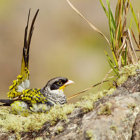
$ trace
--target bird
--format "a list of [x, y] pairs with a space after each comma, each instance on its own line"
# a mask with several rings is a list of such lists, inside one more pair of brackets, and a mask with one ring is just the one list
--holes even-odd
[[38, 89], [36, 88], [30, 89], [30, 82], [29, 77], [30, 73], [29, 72], [29, 54], [30, 46], [34, 28], [35, 21], [39, 11], [39, 8], [36, 12], [31, 23], [30, 29], [29, 30], [29, 34], [28, 31], [29, 26], [30, 12], [31, 10], [29, 9], [27, 24], [25, 28], [24, 39], [23, 52], [22, 56], [21, 71], [20, 75], [18, 75], [16, 80], [14, 80], [12, 84], [9, 88], [8, 97], [10, 99], [0, 99], [0, 102], [4, 104], [1, 105], [6, 106], [10, 106], [12, 107], [12, 111], [16, 114], [24, 114], [31, 112], [45, 112], [49, 111], [51, 107], [57, 104], [62, 105], [66, 103], [67, 103], [67, 99], [64, 93], [64, 88], [69, 85], [74, 83], [73, 81], [68, 79], [69, 78], [61, 77], [56, 77], [48, 81], [46, 85], [42, 88]]

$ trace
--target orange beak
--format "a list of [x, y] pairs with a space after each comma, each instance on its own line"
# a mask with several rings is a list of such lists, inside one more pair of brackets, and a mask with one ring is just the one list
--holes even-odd
[[68, 80], [64, 85], [59, 88], [59, 90], [64, 90], [65, 87], [69, 85], [75, 83], [71, 80]]

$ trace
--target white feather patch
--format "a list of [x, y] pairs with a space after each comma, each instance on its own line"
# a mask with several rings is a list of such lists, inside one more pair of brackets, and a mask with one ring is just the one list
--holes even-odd
[[22, 91], [29, 88], [30, 86], [30, 81], [29, 80], [25, 80], [25, 81], [21, 83], [18, 87], [17, 91], [19, 92], [23, 92]]

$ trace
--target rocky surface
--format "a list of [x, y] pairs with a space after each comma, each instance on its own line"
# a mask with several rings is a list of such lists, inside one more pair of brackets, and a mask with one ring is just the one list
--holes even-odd
[[[132, 94], [123, 93], [125, 94], [123, 95], [116, 96], [114, 97], [110, 97], [108, 101], [103, 101], [103, 103], [97, 105], [94, 111], [92, 111], [86, 114], [81, 114], [80, 116], [80, 110], [77, 114], [77, 116], [73, 116], [69, 117], [70, 121], [64, 128], [64, 131], [60, 134], [59, 135], [55, 134], [51, 137], [53, 140], [60, 140], [62, 139], [67, 140], [71, 140], [75, 139], [80, 140], [78, 139], [84, 140], [84, 139], [105, 140], [115, 140], [113, 139], [122, 140], [131, 140], [131, 139], [135, 140], [139, 140], [140, 138], [140, 115], [138, 115], [138, 114], [140, 110], [140, 92], [136, 92]], [[57, 127], [57, 126], [52, 129], [53, 133]], [[63, 125], [62, 121], [60, 124], [60, 122], [56, 125]]]

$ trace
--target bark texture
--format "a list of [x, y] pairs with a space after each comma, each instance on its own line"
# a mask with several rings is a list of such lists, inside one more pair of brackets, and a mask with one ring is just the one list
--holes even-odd
[[[25, 140], [40, 139], [63, 140], [140, 140], [140, 74], [138, 74], [134, 76], [130, 76], [126, 82], [117, 88], [115, 92], [111, 95], [105, 97], [99, 100], [95, 103], [93, 104], [94, 108], [92, 111], [88, 112], [83, 112], [83, 110], [79, 108], [75, 108], [75, 110], [68, 116], [68, 120], [67, 122], [63, 121], [58, 121], [56, 125], [55, 126], [51, 126], [49, 122], [46, 122], [42, 128], [37, 132], [22, 133], [21, 135], [21, 139]], [[2, 132], [0, 139], [7, 139], [10, 137], [14, 139], [15, 139], [15, 134], [9, 133], [11, 134], [3, 134]]]

